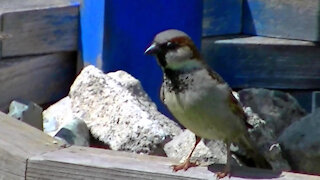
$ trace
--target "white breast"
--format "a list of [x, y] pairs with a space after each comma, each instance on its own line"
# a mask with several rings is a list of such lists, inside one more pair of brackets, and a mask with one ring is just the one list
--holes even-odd
[[226, 137], [233, 136], [232, 134], [237, 133], [239, 128], [237, 126], [243, 126], [240, 122], [239, 118], [232, 113], [229, 107], [228, 100], [230, 91], [228, 85], [225, 83], [222, 84], [213, 79], [209, 74], [206, 69], [203, 69], [188, 75], [188, 88], [181, 92], [177, 93], [173, 91], [168, 92], [168, 89], [164, 89], [165, 99], [165, 103], [169, 109], [179, 122], [199, 136], [209, 139], [225, 139]]

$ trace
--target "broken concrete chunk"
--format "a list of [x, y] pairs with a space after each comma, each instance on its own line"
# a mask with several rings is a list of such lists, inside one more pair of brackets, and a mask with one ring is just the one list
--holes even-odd
[[152, 154], [155, 152], [162, 152], [162, 145], [175, 135], [182, 133], [178, 125], [157, 111], [157, 107], [150, 99], [141, 86], [139, 81], [124, 71], [119, 71], [106, 74], [93, 66], [86, 66], [82, 71], [73, 84], [69, 93], [72, 103], [72, 109], [74, 116], [85, 121], [94, 137], [109, 145], [111, 149], [129, 151], [139, 153], [147, 153]]
[[44, 111], [43, 112], [43, 117], [44, 121], [43, 124], [44, 128], [44, 132], [52, 136], [53, 136], [62, 128], [63, 124], [68, 123], [68, 122], [73, 120], [74, 118], [71, 108], [71, 99], [68, 97], [66, 97], [64, 98], [52, 105]]
[[[197, 146], [191, 158], [191, 161], [196, 161], [200, 163], [202, 165], [209, 165], [215, 163], [226, 163], [226, 157], [227, 157], [225, 144], [223, 142], [219, 141], [209, 141], [211, 142], [206, 144], [202, 140]], [[184, 132], [174, 137], [171, 141], [166, 144], [165, 143], [164, 149], [168, 157], [177, 159], [182, 160], [180, 161], [185, 160], [185, 159], [190, 152], [195, 142], [195, 134], [190, 131], [186, 129]]]

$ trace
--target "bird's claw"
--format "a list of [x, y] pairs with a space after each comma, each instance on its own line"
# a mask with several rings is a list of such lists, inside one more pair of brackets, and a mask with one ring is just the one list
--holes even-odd
[[224, 178], [225, 177], [230, 173], [224, 172], [218, 172], [216, 175], [216, 176], [218, 180]]
[[180, 170], [184, 170], [185, 171], [192, 167], [194, 167], [198, 166], [198, 163], [197, 162], [193, 163], [188, 160], [187, 160], [182, 163], [177, 165], [173, 165], [171, 166], [174, 172], [176, 172]]

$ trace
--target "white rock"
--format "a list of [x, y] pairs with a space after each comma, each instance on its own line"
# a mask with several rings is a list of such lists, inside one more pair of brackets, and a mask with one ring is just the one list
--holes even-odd
[[72, 121], [74, 118], [71, 107], [71, 99], [67, 96], [59, 101], [52, 105], [44, 111], [43, 112], [43, 120], [44, 132], [52, 136], [54, 136], [61, 128], [62, 127], [70, 121]]
[[[226, 148], [224, 143], [220, 141], [210, 141], [209, 146], [208, 146], [202, 141], [200, 141], [195, 150], [191, 158], [191, 161], [195, 162], [196, 161], [200, 163], [202, 165], [209, 165], [215, 163], [226, 163]], [[190, 152], [195, 142], [195, 135], [190, 131], [186, 129], [184, 132], [174, 137], [171, 141], [166, 144], [165, 143], [164, 149], [168, 157], [178, 159], [182, 161], [186, 159], [187, 156]]]
[[82, 71], [73, 84], [68, 96], [72, 99], [72, 109], [73, 113], [76, 117], [84, 120], [88, 126], [93, 136], [103, 142], [108, 144], [112, 150], [124, 150], [140, 153], [152, 153], [158, 150], [162, 143], [166, 142], [168, 137], [170, 138], [180, 133], [181, 129], [172, 121], [157, 111], [156, 105], [149, 98], [142, 88], [139, 81], [124, 71], [119, 71], [112, 73], [105, 74], [101, 71], [93, 66], [86, 66]]

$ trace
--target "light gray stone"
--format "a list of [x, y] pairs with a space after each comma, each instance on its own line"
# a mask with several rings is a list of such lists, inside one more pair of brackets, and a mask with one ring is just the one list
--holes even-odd
[[[202, 165], [209, 165], [215, 163], [226, 163], [226, 157], [227, 157], [225, 144], [221, 141], [207, 141], [205, 144], [204, 141], [200, 141], [200, 142], [197, 146], [191, 158], [192, 163], [193, 162], [197, 161], [198, 162]], [[182, 161], [186, 159], [187, 155], [191, 152], [191, 150], [195, 143], [195, 134], [190, 131], [186, 129], [180, 134], [174, 137], [171, 141], [166, 144], [165, 143], [164, 149], [168, 157], [178, 159]]]
[[89, 130], [86, 124], [83, 120], [75, 118], [70, 121], [68, 121], [65, 123], [64, 124], [56, 134], [54, 137], [65, 141], [67, 144], [72, 145], [85, 146], [89, 146], [90, 144], [90, 137]]
[[111, 73], [105, 74], [98, 69], [92, 66], [87, 66], [82, 71], [73, 84], [69, 93], [72, 103], [72, 110], [75, 117], [82, 119], [86, 122], [93, 136], [103, 142], [109, 145], [111, 149], [129, 151], [139, 153], [145, 153], [154, 154], [155, 152], [162, 151], [162, 145], [168, 141], [172, 137], [181, 133], [181, 129], [174, 122], [158, 112], [156, 106], [143, 90], [139, 81], [123, 71], [119, 71]]
[[43, 120], [44, 120], [43, 124], [44, 128], [44, 132], [52, 136], [54, 136], [63, 126], [66, 123], [73, 120], [74, 118], [71, 107], [71, 99], [67, 96], [49, 107], [44, 111], [43, 112]]
[[251, 88], [253, 89], [246, 89], [239, 91], [240, 99], [243, 105], [247, 107], [251, 107], [252, 111], [258, 114], [258, 116], [264, 120], [269, 128], [273, 130], [276, 137], [280, 135], [284, 129], [294, 122], [298, 120], [306, 114], [305, 110], [299, 105], [296, 99], [292, 96], [290, 94], [275, 90], [259, 89]]
[[43, 124], [42, 113], [43, 109], [40, 106], [33, 102], [24, 100], [18, 100], [20, 101], [15, 100], [10, 103], [9, 111], [8, 115], [24, 122], [40, 130], [43, 130]]
[[71, 145], [88, 146], [90, 145], [90, 135], [89, 130], [85, 122], [81, 119], [75, 117], [72, 112], [71, 105], [71, 99], [67, 96], [59, 101], [52, 105], [43, 112], [44, 125], [44, 132], [58, 139], [63, 140], [67, 144]]
[[279, 138], [279, 140], [290, 163], [293, 169], [294, 170], [306, 173], [310, 173], [319, 174], [320, 172], [320, 145], [319, 141], [320, 133], [320, 109], [317, 109], [316, 111], [304, 117], [300, 120], [295, 122], [285, 129], [282, 134]]

